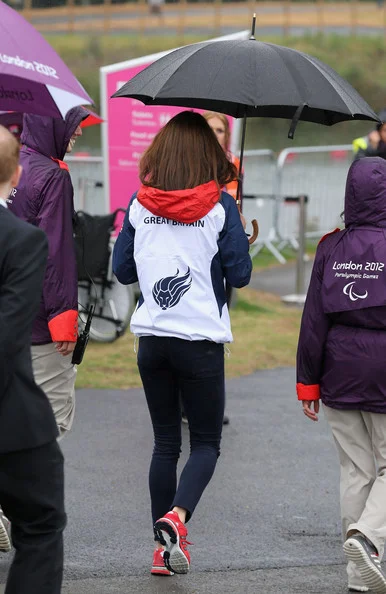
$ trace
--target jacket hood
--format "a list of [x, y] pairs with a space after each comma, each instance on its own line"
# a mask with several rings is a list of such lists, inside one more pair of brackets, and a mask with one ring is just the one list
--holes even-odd
[[364, 157], [353, 162], [349, 170], [346, 184], [344, 217], [346, 226], [353, 225], [363, 225], [367, 224], [382, 227], [386, 227], [386, 160], [379, 157]]
[[75, 107], [68, 111], [64, 120], [59, 118], [53, 118], [45, 116], [40, 116], [32, 114], [24, 114], [23, 121], [23, 131], [21, 137], [21, 143], [48, 157], [52, 157], [56, 159], [63, 160], [71, 137], [82, 120], [88, 117], [88, 111], [81, 107]]
[[179, 222], [188, 223], [192, 223], [197, 221], [203, 217], [213, 208], [220, 198], [220, 191], [215, 181], [211, 181], [190, 189], [166, 191], [142, 185], [137, 194], [137, 198], [141, 205], [147, 209], [153, 214], [171, 219]]

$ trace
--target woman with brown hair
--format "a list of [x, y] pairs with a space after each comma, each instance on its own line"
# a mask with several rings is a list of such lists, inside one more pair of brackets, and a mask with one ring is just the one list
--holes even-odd
[[218, 112], [207, 111], [202, 114], [214, 132], [229, 161], [234, 164], [236, 171], [235, 177], [225, 185], [225, 191], [231, 195], [236, 199], [237, 195], [238, 178], [240, 170], [240, 161], [230, 150], [230, 142], [231, 134], [229, 121], [226, 115]]
[[[220, 189], [236, 175], [234, 165], [230, 163], [205, 119], [197, 113], [184, 111], [172, 118], [156, 136], [140, 161], [141, 188], [133, 195], [127, 210], [124, 223], [114, 248], [113, 269], [119, 281], [124, 284], [139, 282], [141, 296], [131, 320], [131, 331], [139, 338], [138, 365], [153, 426], [155, 443], [150, 469], [149, 481], [156, 549], [154, 553], [152, 574], [187, 573], [190, 564], [186, 525], [214, 472], [219, 454], [224, 410], [224, 343], [232, 341], [229, 313], [226, 302], [225, 279], [234, 287], [243, 287], [249, 282], [252, 268], [248, 241], [234, 199]], [[181, 417], [179, 391], [189, 423], [191, 453], [177, 485], [177, 466], [181, 445]]]

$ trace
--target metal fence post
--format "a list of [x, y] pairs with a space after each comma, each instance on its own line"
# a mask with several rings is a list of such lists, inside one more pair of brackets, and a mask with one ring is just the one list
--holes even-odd
[[304, 195], [299, 195], [299, 226], [298, 243], [299, 247], [297, 252], [296, 273], [296, 295], [303, 295], [305, 291], [305, 243], [306, 221], [306, 205], [307, 197]]
[[299, 204], [298, 235], [298, 245], [296, 263], [296, 272], [295, 293], [283, 296], [282, 301], [293, 304], [300, 305], [304, 304], [305, 298], [305, 244], [306, 222], [306, 205], [308, 201], [308, 196], [303, 194], [296, 196], [287, 196], [283, 199], [285, 203]]

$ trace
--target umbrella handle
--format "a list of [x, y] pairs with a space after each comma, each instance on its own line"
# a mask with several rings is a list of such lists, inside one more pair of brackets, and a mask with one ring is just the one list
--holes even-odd
[[258, 236], [259, 232], [259, 227], [258, 223], [256, 219], [254, 219], [251, 221], [252, 229], [253, 227], [253, 232], [251, 236], [250, 236], [248, 240], [250, 245], [254, 243]]

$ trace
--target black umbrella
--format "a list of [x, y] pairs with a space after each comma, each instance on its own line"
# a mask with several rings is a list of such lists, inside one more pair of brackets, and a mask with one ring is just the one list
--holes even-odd
[[224, 113], [237, 118], [244, 117], [240, 156], [240, 172], [242, 167], [247, 117], [260, 117], [283, 118], [292, 120], [288, 136], [292, 139], [298, 121], [302, 120], [327, 125], [331, 125], [346, 120], [369, 120], [379, 122], [379, 118], [354, 88], [331, 68], [319, 60], [302, 52], [278, 45], [256, 41], [254, 37], [255, 14], [253, 18], [252, 34], [249, 40], [229, 40], [199, 43], [188, 45], [171, 52], [148, 66], [119, 89], [112, 97], [128, 97], [137, 99], [147, 105], [168, 105], [198, 108]]

